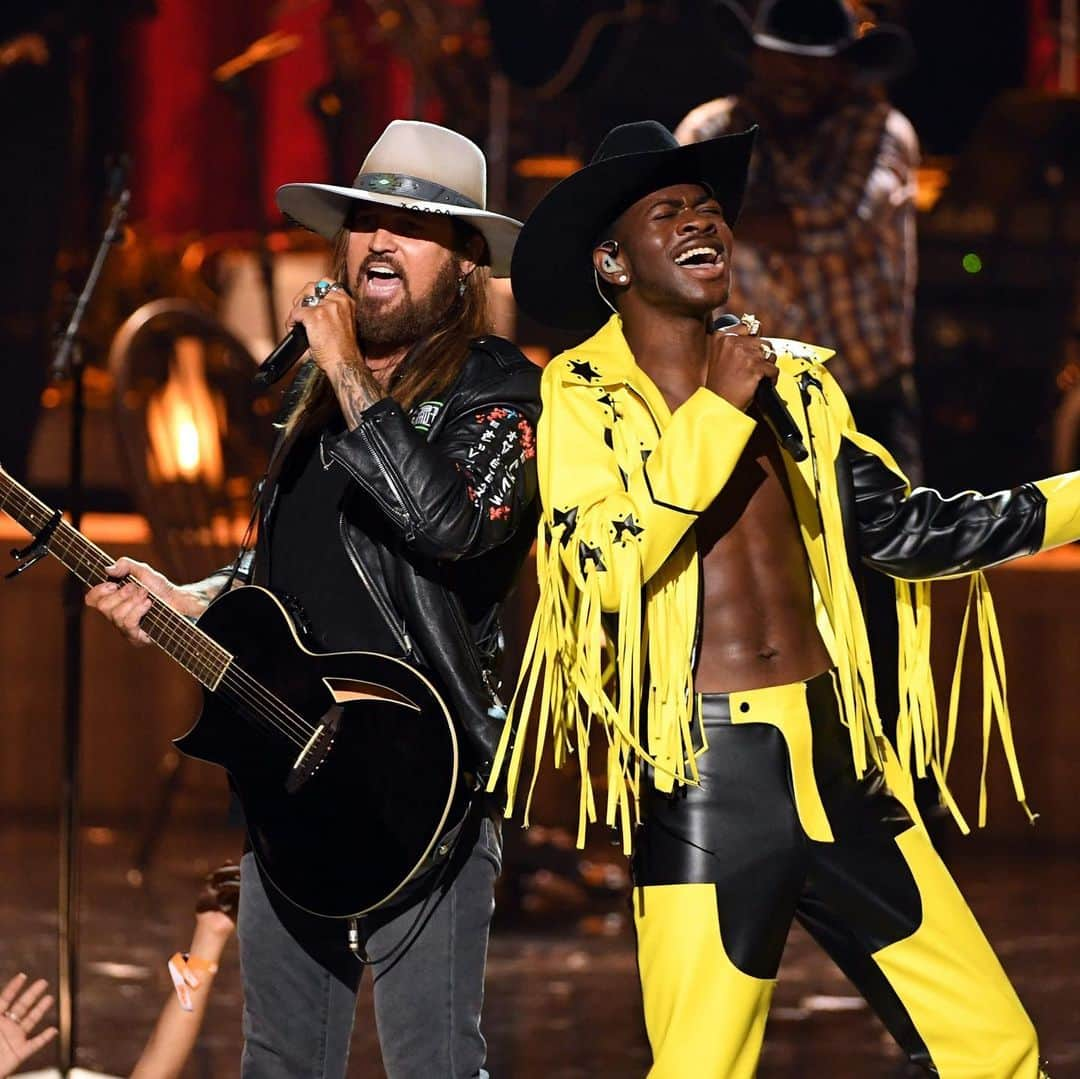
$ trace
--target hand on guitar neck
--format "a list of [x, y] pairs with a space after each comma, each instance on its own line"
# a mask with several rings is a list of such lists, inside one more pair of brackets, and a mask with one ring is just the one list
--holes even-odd
[[216, 593], [215, 582], [220, 588], [221, 578], [215, 576], [196, 584], [178, 586], [147, 564], [123, 556], [106, 569], [117, 580], [104, 582], [90, 589], [85, 596], [86, 605], [97, 610], [137, 647], [151, 643], [151, 639], [140, 627], [140, 623], [151, 607], [151, 594], [158, 597], [180, 614], [190, 618], [196, 618], [203, 613]]

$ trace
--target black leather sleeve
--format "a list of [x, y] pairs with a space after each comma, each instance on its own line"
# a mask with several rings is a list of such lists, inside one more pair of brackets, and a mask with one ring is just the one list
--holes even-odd
[[369, 493], [407, 545], [425, 556], [440, 559], [460, 559], [479, 555], [507, 541], [528, 514], [536, 489], [535, 429], [539, 411], [538, 370], [524, 360], [526, 368], [449, 406], [455, 410], [431, 441], [415, 427], [397, 403], [387, 398], [365, 411], [358, 427], [327, 443], [330, 458], [347, 469], [356, 482]]
[[1045, 498], [1032, 483], [988, 495], [967, 491], [948, 498], [929, 488], [918, 488], [905, 495], [906, 483], [877, 457], [845, 438], [841, 450], [851, 477], [860, 558], [866, 564], [891, 576], [909, 579], [924, 579], [970, 573], [1040, 549], [1045, 529]]

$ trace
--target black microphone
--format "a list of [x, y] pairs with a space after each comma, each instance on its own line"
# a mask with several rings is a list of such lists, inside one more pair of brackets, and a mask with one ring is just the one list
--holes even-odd
[[262, 364], [258, 368], [254, 376], [254, 381], [258, 387], [265, 389], [277, 382], [298, 362], [308, 349], [309, 345], [306, 329], [302, 323], [297, 322]]
[[[808, 458], [808, 451], [797, 426], [771, 380], [763, 377], [755, 391], [754, 403], [774, 434], [783, 449], [798, 463]], [[726, 327], [738, 325], [741, 320], [736, 315], [724, 314], [717, 317], [710, 325], [710, 332], [716, 332]]]

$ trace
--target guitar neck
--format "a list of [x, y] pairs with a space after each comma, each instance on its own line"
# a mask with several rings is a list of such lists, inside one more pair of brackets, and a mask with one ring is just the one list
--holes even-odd
[[[141, 621], [140, 628], [164, 651], [207, 688], [214, 690], [233, 657], [210, 637], [158, 597], [151, 595], [152, 606]], [[48, 542], [48, 552], [88, 587], [113, 579], [104, 570], [115, 561], [67, 522], [61, 519]], [[0, 508], [31, 534], [36, 536], [49, 522], [55, 512], [0, 468]]]

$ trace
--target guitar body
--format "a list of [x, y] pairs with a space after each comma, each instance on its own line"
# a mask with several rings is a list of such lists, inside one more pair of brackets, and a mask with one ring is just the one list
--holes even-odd
[[[445, 853], [468, 809], [470, 793], [461, 777], [458, 742], [451, 717], [438, 692], [424, 674], [404, 661], [373, 652], [313, 653], [304, 646], [285, 610], [270, 592], [254, 586], [231, 591], [210, 605], [195, 626], [155, 595], [140, 624], [150, 638], [203, 684], [206, 694], [202, 716], [176, 744], [182, 752], [225, 768], [242, 803], [254, 852], [265, 874], [286, 899], [310, 913], [331, 918], [355, 918], [389, 902]], [[33, 543], [15, 553], [19, 574], [50, 553], [88, 586], [114, 579], [108, 569], [115, 561], [0, 468], [0, 508], [29, 532]]]
[[[243, 587], [218, 598], [199, 619], [197, 627], [234, 655], [234, 662], [214, 690], [206, 689], [203, 711], [193, 728], [175, 743], [182, 752], [226, 768], [243, 806], [252, 846], [262, 869], [280, 892], [298, 907], [327, 918], [357, 917], [390, 900], [431, 859], [441, 840], [464, 816], [469, 796], [461, 779], [457, 736], [445, 704], [425, 676], [407, 663], [374, 652], [313, 653], [303, 646], [286, 612], [272, 594], [258, 587]], [[335, 728], [308, 756], [307, 769], [295, 765], [321, 722]]]

